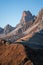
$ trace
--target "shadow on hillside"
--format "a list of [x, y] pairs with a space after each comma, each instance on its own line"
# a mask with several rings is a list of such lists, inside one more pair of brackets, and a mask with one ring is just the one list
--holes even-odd
[[[26, 53], [29, 60], [30, 59], [34, 64], [35, 65], [43, 65], [43, 30], [42, 30], [39, 32], [34, 34], [32, 38], [31, 38], [27, 41], [25, 43], [24, 39], [21, 43], [20, 41], [20, 44], [23, 44], [25, 48]], [[31, 44], [31, 45], [30, 46], [30, 44]], [[33, 47], [32, 48], [32, 46], [33, 46]], [[34, 50], [34, 48], [35, 48], [35, 49]]]
[[38, 50], [34, 50], [28, 47], [29, 46], [24, 46], [25, 48], [26, 53], [29, 60], [30, 59], [33, 63], [35, 65], [43, 65], [43, 49], [36, 51]]
[[43, 30], [42, 30], [38, 32], [33, 35], [27, 42], [33, 42], [37, 44], [37, 43], [42, 44], [43, 44]]
[[43, 30], [40, 31], [36, 33], [29, 39], [27, 41], [21, 40], [22, 41], [17, 43], [20, 43], [24, 45], [28, 46], [34, 49], [43, 49]]

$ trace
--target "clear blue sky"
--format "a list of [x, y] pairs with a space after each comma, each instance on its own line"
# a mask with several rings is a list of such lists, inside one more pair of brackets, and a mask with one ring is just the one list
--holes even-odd
[[36, 16], [38, 12], [42, 7], [43, 9], [43, 0], [0, 0], [0, 27], [4, 27], [6, 24], [10, 24], [10, 25], [14, 26], [19, 22], [22, 15], [22, 12], [25, 10], [30, 10], [33, 15], [35, 14]]

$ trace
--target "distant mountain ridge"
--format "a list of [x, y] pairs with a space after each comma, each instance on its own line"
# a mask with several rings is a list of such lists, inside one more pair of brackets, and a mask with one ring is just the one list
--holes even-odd
[[15, 28], [8, 24], [4, 27], [4, 33], [6, 34], [10, 32], [15, 29]]
[[[19, 30], [24, 31], [26, 30], [24, 29], [27, 29], [33, 22], [35, 16], [32, 15], [30, 11], [23, 11], [22, 18], [21, 16], [20, 23], [17, 25], [16, 26], [17, 29], [18, 27], [22, 28]], [[12, 25], [7, 24], [4, 28], [4, 32], [3, 30], [4, 34], [6, 34], [10, 32], [16, 28], [14, 27], [10, 26]]]
[[11, 32], [11, 31], [15, 29], [15, 28], [8, 24], [3, 28], [0, 27], [0, 34], [7, 34]]

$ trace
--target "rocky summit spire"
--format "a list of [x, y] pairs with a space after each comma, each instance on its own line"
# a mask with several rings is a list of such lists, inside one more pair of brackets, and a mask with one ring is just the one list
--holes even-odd
[[28, 22], [34, 18], [31, 13], [30, 11], [23, 11], [22, 17], [20, 21], [20, 23], [25, 24], [27, 22]]

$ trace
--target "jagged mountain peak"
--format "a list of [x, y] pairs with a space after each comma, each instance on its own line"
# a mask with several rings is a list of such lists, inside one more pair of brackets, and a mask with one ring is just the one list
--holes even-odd
[[3, 28], [8, 27], [13, 27], [9, 24], [8, 24]]
[[32, 15], [30, 11], [23, 11], [22, 16], [20, 22], [20, 23], [24, 25], [25, 24], [30, 21], [34, 19], [35, 16]]
[[31, 12], [29, 11], [23, 11], [22, 17], [23, 16], [28, 16], [26, 15], [31, 16], [32, 16]]
[[12, 31], [13, 29], [14, 31], [14, 27], [10, 26], [12, 25], [7, 24], [4, 28], [4, 33], [6, 34]]

